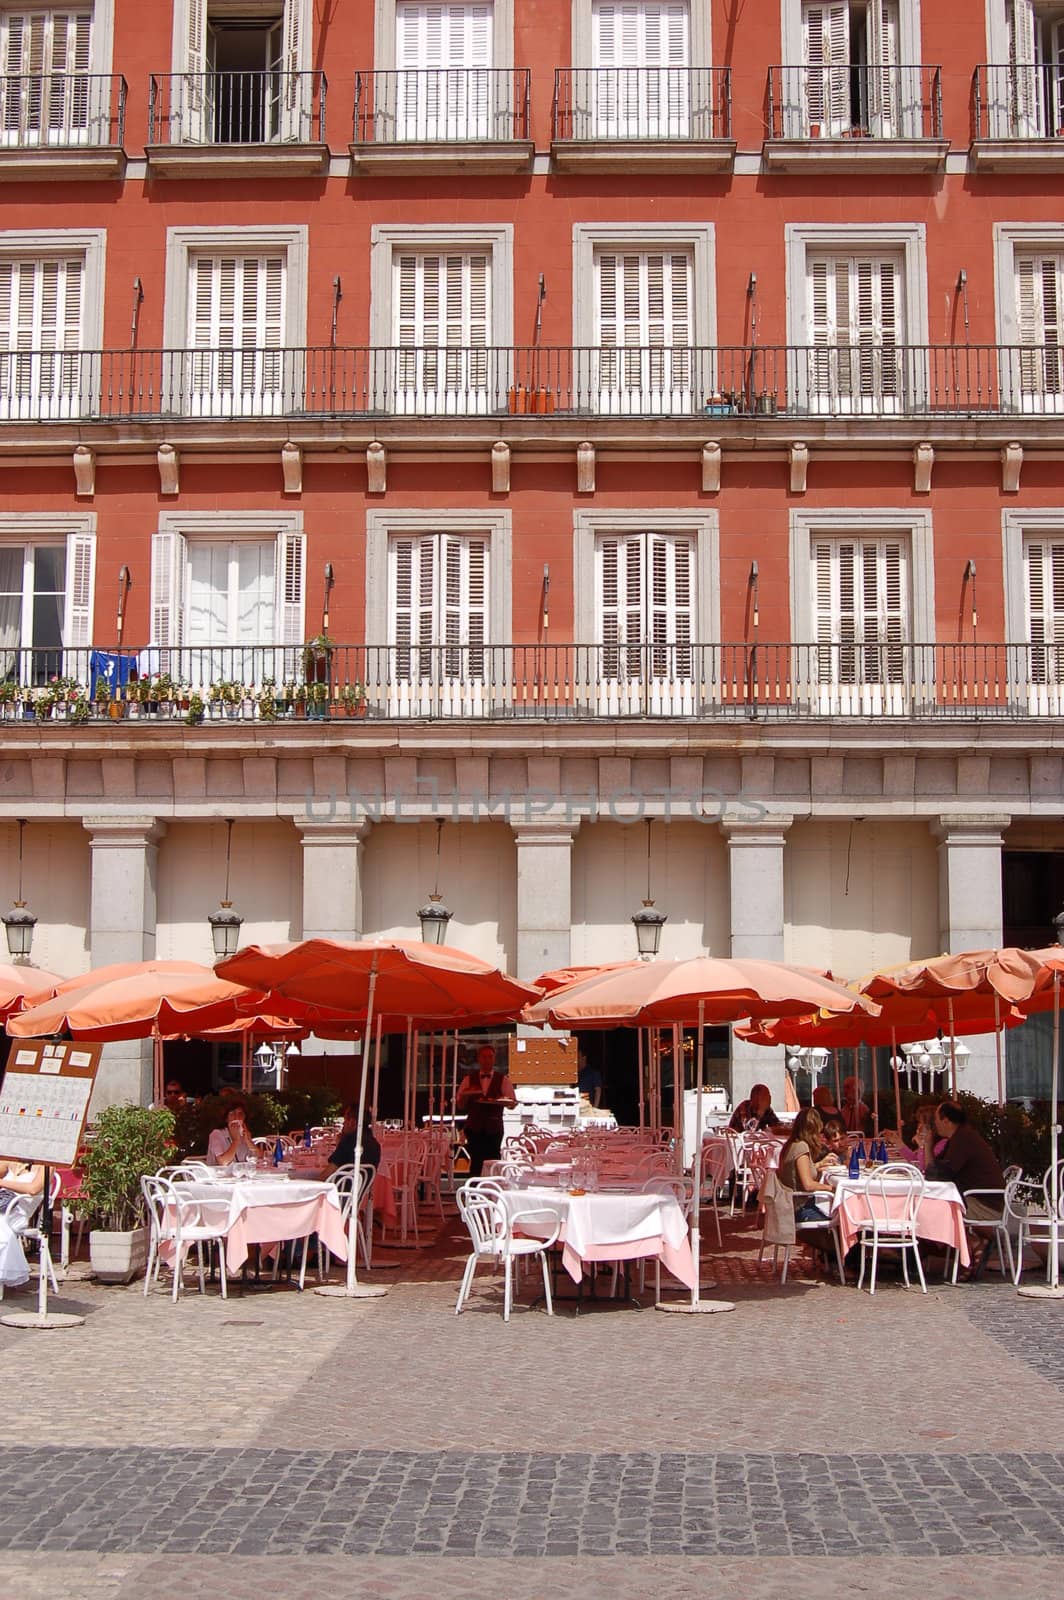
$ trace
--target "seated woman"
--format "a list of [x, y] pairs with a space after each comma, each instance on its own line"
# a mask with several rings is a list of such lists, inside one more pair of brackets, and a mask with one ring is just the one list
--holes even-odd
[[0, 1210], [4, 1209], [11, 1198], [17, 1195], [24, 1196], [34, 1196], [42, 1193], [44, 1178], [44, 1165], [0, 1159]]
[[790, 1135], [781, 1152], [778, 1173], [779, 1182], [795, 1194], [796, 1222], [829, 1222], [828, 1214], [818, 1206], [813, 1196], [824, 1189], [819, 1173], [822, 1167], [836, 1163], [836, 1156], [825, 1151], [822, 1141], [822, 1123], [819, 1113], [811, 1107], [798, 1112]]
[[255, 1160], [257, 1152], [246, 1123], [246, 1112], [243, 1104], [237, 1103], [228, 1108], [224, 1125], [213, 1130], [209, 1138], [206, 1160], [209, 1165], [227, 1166], [237, 1161]]

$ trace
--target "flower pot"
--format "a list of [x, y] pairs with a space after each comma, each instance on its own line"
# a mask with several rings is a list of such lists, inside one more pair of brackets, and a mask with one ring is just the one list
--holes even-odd
[[117, 1232], [102, 1230], [90, 1230], [90, 1263], [94, 1274], [100, 1282], [126, 1284], [145, 1270], [148, 1252], [149, 1230], [145, 1225], [129, 1231]]
[[551, 414], [554, 410], [554, 398], [550, 390], [542, 387], [531, 388], [521, 385], [508, 390], [508, 409], [511, 414]]
[[821, 124], [818, 122], [810, 122], [809, 127], [809, 137], [815, 139], [820, 137], [821, 131]]

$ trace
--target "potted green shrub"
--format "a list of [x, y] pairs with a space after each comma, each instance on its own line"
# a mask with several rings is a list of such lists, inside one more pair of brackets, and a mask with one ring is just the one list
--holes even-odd
[[204, 700], [200, 694], [193, 692], [189, 696], [187, 709], [184, 720], [189, 726], [196, 726], [203, 722], [205, 711]]
[[96, 1120], [94, 1136], [83, 1160], [83, 1188], [73, 1204], [90, 1219], [90, 1260], [94, 1274], [103, 1282], [126, 1283], [143, 1271], [147, 1261], [149, 1229], [141, 1188], [141, 1177], [158, 1171], [173, 1159], [174, 1118], [170, 1111], [127, 1104], [107, 1107]]
[[321, 683], [326, 684], [330, 683], [332, 655], [335, 649], [335, 642], [327, 633], [323, 632], [308, 641], [303, 648], [302, 657], [303, 676], [307, 684]]

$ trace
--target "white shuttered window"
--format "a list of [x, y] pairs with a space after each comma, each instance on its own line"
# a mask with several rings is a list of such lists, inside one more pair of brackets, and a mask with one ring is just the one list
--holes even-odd
[[485, 648], [488, 643], [489, 570], [490, 546], [486, 537], [460, 533], [443, 532], [396, 536], [388, 543], [390, 643], [393, 649], [393, 681], [435, 683], [448, 679], [466, 683], [484, 680], [486, 669]]
[[843, 137], [855, 128], [878, 137], [896, 137], [899, 99], [898, 8], [894, 0], [810, 0], [803, 6], [803, 33], [807, 134], [818, 128], [821, 137]]
[[86, 140], [90, 117], [88, 74], [91, 66], [92, 10], [84, 7], [76, 10], [1, 10], [0, 19], [0, 137], [7, 144], [76, 143]]
[[600, 407], [613, 413], [669, 413], [691, 407], [691, 374], [693, 257], [689, 251], [636, 251], [624, 253], [602, 250], [595, 253], [596, 321], [595, 343], [599, 346]]
[[428, 3], [424, 0], [407, 0], [396, 6], [396, 77], [395, 136], [401, 140], [441, 141], [483, 139], [492, 137], [491, 74], [493, 59], [493, 6], [480, 0], [475, 3]]
[[909, 548], [906, 540], [894, 538], [814, 539], [811, 550], [814, 637], [818, 648], [818, 679], [821, 684], [872, 685], [901, 683], [905, 677], [905, 645], [909, 639]]
[[905, 339], [901, 260], [889, 257], [809, 255], [807, 263], [808, 321], [812, 351], [810, 358], [810, 398], [819, 409], [873, 412], [896, 409], [905, 388], [898, 349]]
[[696, 627], [695, 540], [692, 534], [649, 531], [603, 535], [596, 541], [595, 556], [597, 639], [602, 648], [602, 675], [608, 679], [687, 679], [692, 673], [691, 648]]
[[275, 414], [282, 408], [283, 358], [281, 352], [285, 342], [286, 259], [283, 254], [197, 254], [190, 256], [188, 301], [192, 404], [197, 414], [222, 414], [239, 409], [241, 414]]
[[1064, 684], [1064, 538], [1028, 539], [1025, 546], [1028, 636], [1031, 647], [1031, 681], [1037, 685]]
[[1015, 264], [1015, 287], [1020, 345], [1020, 374], [1023, 404], [1030, 409], [1060, 409], [1064, 401], [1064, 252], [1017, 253]]
[[686, 0], [596, 0], [592, 10], [593, 77], [596, 136], [603, 138], [684, 138], [689, 130], [689, 14]]
[[287, 528], [271, 539], [189, 537], [169, 529], [153, 536], [151, 609], [152, 643], [161, 649], [186, 647], [181, 657], [165, 668], [200, 686], [228, 679], [256, 685], [268, 677], [279, 683], [297, 676], [299, 647], [303, 634], [305, 547], [303, 534]]
[[83, 255], [62, 258], [0, 261], [0, 415], [8, 419], [48, 420], [79, 415], [82, 408], [82, 361], [81, 357], [85, 262]]
[[402, 411], [486, 411], [489, 385], [488, 351], [491, 341], [491, 253], [477, 250], [451, 254], [397, 252], [394, 258], [393, 287], [394, 344], [398, 347], [397, 404]]
[[27, 684], [42, 684], [59, 675], [76, 676], [87, 682], [87, 652], [92, 642], [95, 554], [95, 534], [85, 529], [66, 535], [42, 539], [29, 545], [0, 543], [0, 676]]

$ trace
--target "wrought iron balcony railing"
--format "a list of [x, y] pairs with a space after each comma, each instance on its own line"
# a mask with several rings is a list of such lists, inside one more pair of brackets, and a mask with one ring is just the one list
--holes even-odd
[[127, 84], [123, 76], [74, 73], [0, 75], [0, 147], [24, 149], [95, 147], [123, 147]]
[[153, 146], [218, 145], [325, 144], [327, 79], [321, 71], [290, 73], [274, 71], [225, 71], [202, 74], [159, 74], [151, 76], [149, 90], [149, 144]]
[[978, 66], [973, 79], [973, 139], [978, 140], [1060, 140], [1064, 145], [1064, 61], [1034, 65], [1012, 64]]
[[4, 720], [86, 722], [117, 716], [198, 721], [276, 721], [349, 716], [404, 720], [529, 720], [578, 722], [630, 718], [670, 718], [704, 722], [895, 718], [922, 722], [964, 719], [1037, 720], [1064, 716], [1064, 646], [1043, 644], [914, 644], [897, 639], [883, 642], [674, 644], [632, 643], [489, 646], [337, 645], [324, 655], [276, 644], [159, 648], [140, 651], [4, 649], [0, 654], [0, 715]]
[[870, 342], [852, 345], [777, 346], [393, 347], [204, 348], [180, 350], [0, 351], [0, 423], [159, 419], [369, 417], [467, 417], [532, 414], [592, 418], [772, 419], [776, 416], [932, 420], [1064, 416], [1064, 344], [912, 346]]
[[356, 76], [354, 115], [354, 142], [366, 144], [504, 142], [527, 141], [530, 137], [530, 73], [529, 69], [453, 68], [358, 72]]
[[768, 90], [768, 122], [770, 139], [807, 140], [813, 139], [942, 140], [941, 68], [928, 65], [860, 66], [847, 64], [832, 65], [787, 65], [770, 67]]
[[553, 109], [553, 139], [557, 142], [571, 141], [617, 143], [656, 142], [706, 143], [731, 139], [731, 76], [729, 67], [609, 67], [589, 69], [568, 67], [556, 70]]

